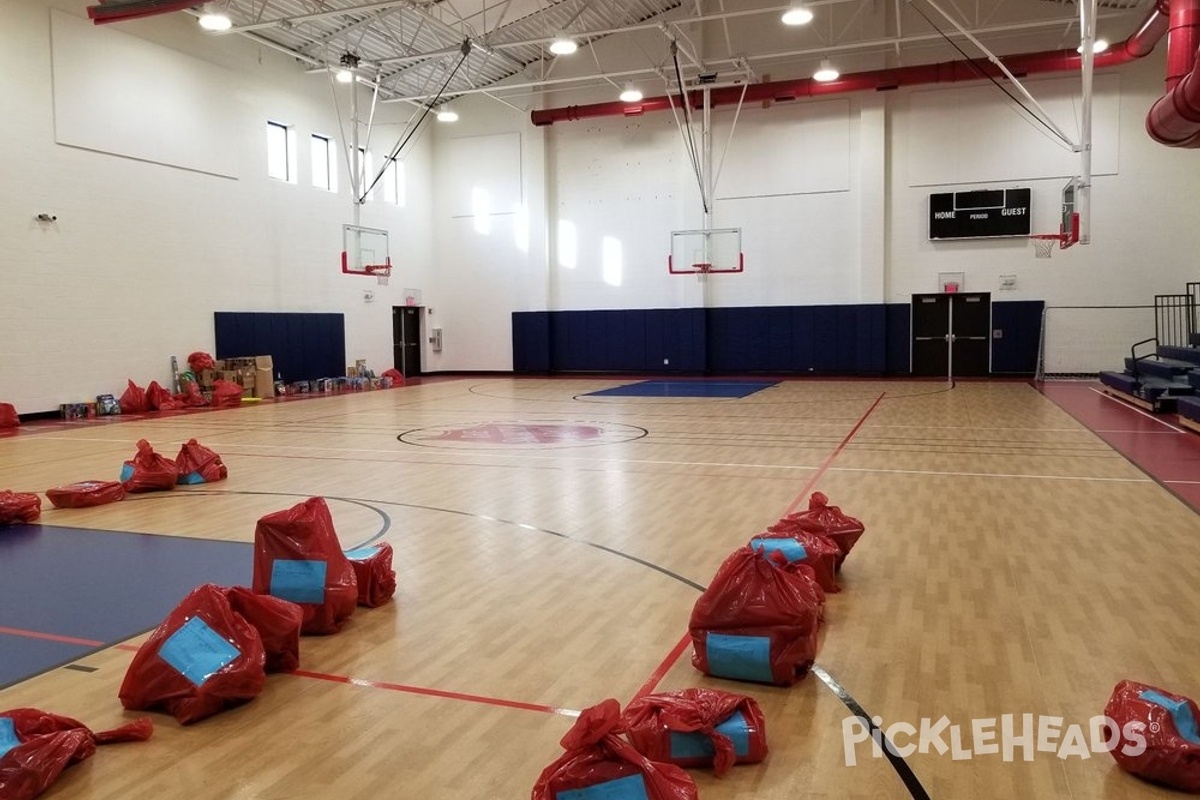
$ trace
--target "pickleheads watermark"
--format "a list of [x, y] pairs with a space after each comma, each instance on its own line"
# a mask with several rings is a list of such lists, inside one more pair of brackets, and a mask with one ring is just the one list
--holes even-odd
[[1037, 753], [1053, 754], [1060, 759], [1076, 758], [1087, 759], [1094, 754], [1108, 753], [1120, 746], [1123, 755], [1138, 756], [1146, 750], [1145, 722], [1131, 721], [1123, 727], [1107, 716], [1094, 716], [1084, 725], [1073, 723], [1064, 726], [1064, 717], [1028, 714], [1006, 714], [999, 717], [973, 719], [966, 725], [954, 724], [945, 715], [935, 721], [924, 717], [917, 726], [903, 721], [884, 726], [880, 717], [851, 716], [843, 719], [842, 728], [846, 766], [856, 766], [859, 745], [870, 741], [871, 757], [883, 758], [885, 749], [893, 756], [906, 757], [914, 753], [948, 755], [955, 760], [998, 756], [1008, 763], [1019, 758], [1031, 762]]

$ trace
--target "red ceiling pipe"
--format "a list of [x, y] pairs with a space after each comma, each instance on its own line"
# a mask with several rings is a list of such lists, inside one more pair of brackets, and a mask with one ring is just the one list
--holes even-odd
[[[868, 71], [846, 75], [835, 81], [823, 83], [810, 78], [753, 84], [746, 87], [744, 100], [748, 102], [781, 101], [858, 91], [887, 91], [903, 86], [956, 82], [1002, 76], [1000, 70], [989, 61], [978, 59]], [[671, 102], [666, 95], [631, 104], [617, 101], [532, 111], [531, 118], [534, 125], [543, 126], [556, 122], [617, 115], [638, 116], [647, 112], [670, 109]], [[1094, 57], [1096, 68], [1117, 66], [1147, 55], [1168, 29], [1166, 0], [1160, 0], [1160, 6], [1151, 11], [1138, 30], [1125, 41]], [[1006, 67], [1016, 76], [1079, 69], [1082, 59], [1075, 50], [1057, 50], [1009, 56], [1002, 59]], [[711, 90], [712, 106], [735, 104], [744, 98], [741, 86]], [[700, 107], [703, 101], [701, 91], [691, 92], [691, 101], [694, 107]], [[1199, 5], [1200, 0], [1178, 0]], [[680, 103], [676, 95], [673, 102]]]
[[1200, 77], [1196, 76], [1200, 68], [1200, 59], [1197, 52], [1197, 43], [1200, 32], [1200, 0], [1170, 0], [1170, 30], [1168, 37], [1166, 92], [1151, 108], [1146, 117], [1146, 131], [1155, 141], [1170, 146], [1188, 148], [1200, 148]]
[[87, 13], [96, 25], [123, 21], [173, 12], [200, 5], [200, 0], [133, 0], [129, 2], [113, 2], [109, 1], [100, 5], [88, 6]]

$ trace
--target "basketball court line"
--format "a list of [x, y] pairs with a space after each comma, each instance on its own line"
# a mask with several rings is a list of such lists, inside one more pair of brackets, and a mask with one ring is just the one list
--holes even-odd
[[1122, 401], [1094, 387], [1089, 386], [1088, 389], [1105, 399], [1111, 402], [1116, 403], [1142, 416], [1152, 420], [1178, 433], [1191, 435], [1188, 432], [1167, 422], [1144, 410], [1130, 404]]

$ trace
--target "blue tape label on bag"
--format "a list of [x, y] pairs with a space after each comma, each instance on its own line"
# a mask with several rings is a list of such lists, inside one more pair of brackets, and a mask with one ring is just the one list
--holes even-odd
[[721, 634], [708, 632], [706, 636], [706, 651], [709, 673], [715, 676], [768, 683], [773, 681], [770, 660], [770, 637]]
[[15, 723], [11, 717], [0, 717], [0, 757], [19, 745], [20, 741], [15, 732]]
[[649, 800], [643, 776], [639, 774], [632, 775], [583, 788], [559, 791], [555, 793], [556, 800]]
[[128, 481], [132, 476], [134, 472], [134, 467], [128, 463], [124, 463], [122, 467], [119, 480], [124, 483]]
[[381, 549], [374, 547], [364, 547], [344, 552], [345, 556], [352, 561], [365, 561], [379, 553]]
[[184, 485], [191, 485], [207, 483], [200, 472], [195, 471], [182, 476], [177, 479], [177, 484]]
[[[685, 733], [670, 731], [670, 758], [712, 758], [715, 754], [715, 749], [709, 736], [699, 732], [689, 732]], [[728, 737], [733, 741], [735, 755], [740, 758], [749, 757], [749, 726], [741, 711], [736, 711], [715, 727], [716, 731]]]
[[159, 649], [159, 656], [198, 688], [220, 670], [241, 655], [241, 651], [215, 631], [198, 616], [190, 619], [170, 636]]
[[790, 564], [807, 558], [807, 551], [800, 542], [790, 538], [763, 538], [755, 537], [750, 542], [750, 547], [756, 551], [760, 549], [765, 550], [766, 554], [774, 552], [780, 552]]
[[1174, 700], [1154, 690], [1144, 690], [1139, 693], [1140, 698], [1163, 708], [1168, 711], [1180, 736], [1191, 743], [1200, 745], [1200, 733], [1197, 722], [1189, 704], [1183, 700]]
[[273, 562], [269, 594], [273, 596], [296, 603], [323, 603], [325, 598], [325, 586], [327, 563], [323, 560], [295, 560], [277, 559]]

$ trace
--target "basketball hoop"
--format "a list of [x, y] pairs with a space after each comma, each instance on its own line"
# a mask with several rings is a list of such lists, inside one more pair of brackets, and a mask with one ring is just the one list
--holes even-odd
[[692, 266], [694, 271], [698, 273], [706, 274], [712, 271], [713, 265], [709, 263], [700, 262], [702, 263], [694, 263]]
[[1053, 250], [1062, 246], [1063, 238], [1061, 234], [1034, 234], [1029, 237], [1035, 248], [1035, 257], [1039, 259], [1048, 259], [1052, 257]]
[[368, 265], [364, 266], [364, 271], [368, 274], [372, 274], [376, 276], [378, 285], [385, 286], [389, 284], [391, 269], [391, 264], [384, 265]]

